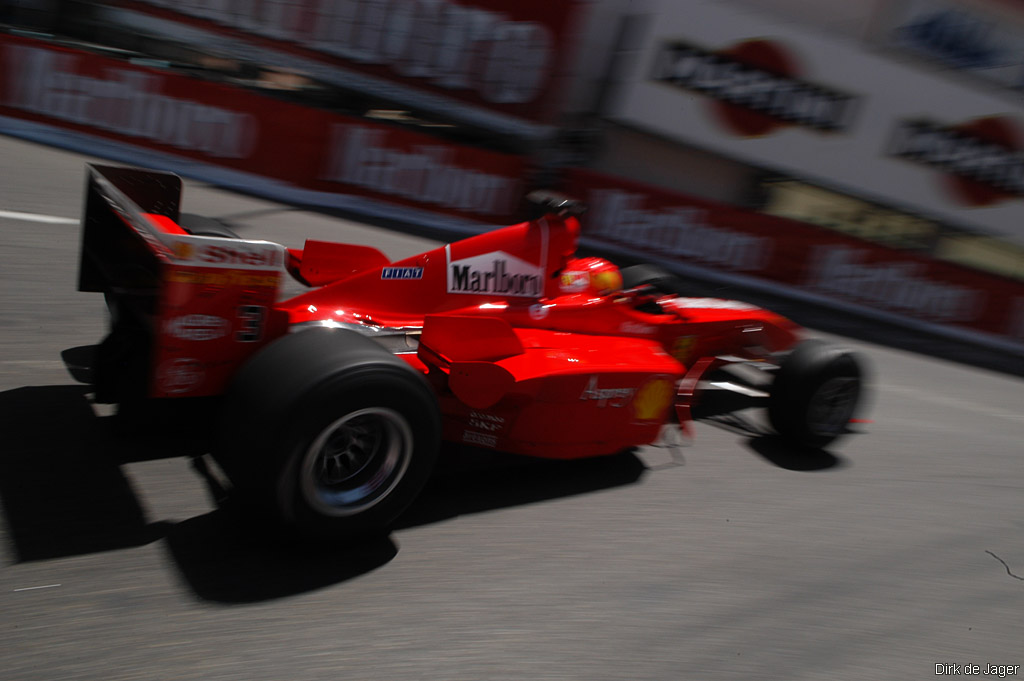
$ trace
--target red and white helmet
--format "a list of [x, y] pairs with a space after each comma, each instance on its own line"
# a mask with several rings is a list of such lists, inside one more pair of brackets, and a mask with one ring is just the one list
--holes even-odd
[[559, 287], [562, 294], [582, 293], [589, 293], [598, 296], [606, 296], [622, 290], [622, 277], [618, 267], [605, 259], [593, 257], [570, 259], [560, 276]]

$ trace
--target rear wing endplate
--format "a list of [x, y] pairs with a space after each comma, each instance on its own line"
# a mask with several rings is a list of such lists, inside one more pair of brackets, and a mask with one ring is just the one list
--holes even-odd
[[156, 397], [208, 396], [221, 393], [238, 364], [268, 341], [284, 332], [286, 323], [274, 309], [283, 277], [286, 253], [284, 246], [272, 242], [193, 235], [180, 225], [181, 179], [170, 173], [90, 164], [87, 168], [78, 290], [104, 293], [115, 311], [105, 366], [97, 367], [97, 394], [101, 402], [124, 400], [118, 374], [127, 363], [112, 350], [128, 344], [110, 341], [131, 334], [131, 346], [144, 346], [145, 375], [131, 392], [141, 396]]

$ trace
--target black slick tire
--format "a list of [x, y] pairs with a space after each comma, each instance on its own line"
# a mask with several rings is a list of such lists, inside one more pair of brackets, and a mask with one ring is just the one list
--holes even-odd
[[284, 525], [312, 538], [362, 537], [386, 531], [423, 488], [434, 466], [440, 442], [440, 413], [435, 395], [421, 374], [371, 340], [349, 330], [311, 329], [283, 337], [266, 347], [239, 369], [226, 397], [220, 439], [214, 455], [240, 495]]
[[854, 353], [818, 340], [808, 340], [800, 343], [781, 363], [770, 390], [768, 416], [773, 429], [789, 443], [803, 448], [818, 449], [825, 447], [847, 431], [849, 421], [856, 413], [862, 397], [863, 368], [860, 361]]

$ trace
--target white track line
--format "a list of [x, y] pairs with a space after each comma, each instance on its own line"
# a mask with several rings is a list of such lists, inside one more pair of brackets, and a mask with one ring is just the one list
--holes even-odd
[[68, 218], [30, 213], [17, 212], [0, 210], [0, 219], [8, 219], [53, 224], [79, 224], [78, 218]]
[[879, 393], [889, 392], [915, 398], [934, 405], [998, 418], [1016, 423], [1024, 423], [1024, 414], [1009, 411], [995, 407], [973, 404], [955, 396], [946, 396], [924, 391], [920, 389], [891, 384], [884, 384], [875, 386]]

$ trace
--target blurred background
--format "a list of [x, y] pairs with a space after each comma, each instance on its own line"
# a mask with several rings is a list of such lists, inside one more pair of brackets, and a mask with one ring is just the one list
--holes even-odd
[[1020, 352], [1024, 350], [1024, 3], [1017, 0], [599, 0], [272, 0], [212, 3], [195, 0], [1, 0], [0, 13], [0, 132], [130, 163], [159, 167], [246, 192], [425, 227], [466, 231], [519, 220], [524, 194], [540, 186], [579, 194], [594, 207], [584, 226], [585, 242], [687, 272], [918, 326]]

